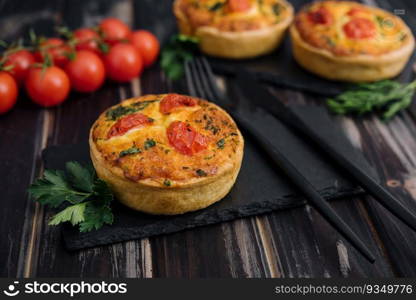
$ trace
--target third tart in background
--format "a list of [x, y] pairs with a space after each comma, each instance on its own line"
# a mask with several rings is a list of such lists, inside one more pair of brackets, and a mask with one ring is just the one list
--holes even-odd
[[237, 177], [243, 159], [244, 140], [234, 121], [225, 111], [213, 103], [185, 95], [169, 94], [149, 95], [128, 99], [108, 109], [102, 113], [91, 129], [89, 142], [92, 161], [98, 176], [108, 183], [119, 201], [130, 208], [151, 214], [174, 215], [202, 209], [222, 199], [229, 192]]
[[293, 9], [291, 5], [284, 0], [265, 0], [261, 1], [253, 0], [175, 0], [173, 9], [178, 22], [179, 29], [182, 34], [193, 36], [199, 38], [201, 51], [209, 55], [226, 58], [237, 59], [251, 58], [269, 53], [278, 47], [286, 31], [293, 19]]
[[375, 81], [394, 77], [400, 73], [408, 61], [410, 56], [414, 49], [414, 38], [411, 31], [402, 19], [382, 9], [366, 6], [355, 2], [345, 1], [323, 1], [310, 4], [302, 8], [300, 12], [296, 15], [295, 20], [290, 29], [294, 57], [299, 64], [309, 71], [328, 79], [355, 82], [362, 82]]

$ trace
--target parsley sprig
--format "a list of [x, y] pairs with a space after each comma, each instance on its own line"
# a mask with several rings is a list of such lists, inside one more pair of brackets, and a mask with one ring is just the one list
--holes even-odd
[[66, 165], [66, 172], [59, 170], [45, 170], [43, 177], [35, 181], [29, 188], [29, 192], [41, 205], [48, 205], [54, 208], [60, 207], [65, 204], [69, 204], [66, 208], [54, 215], [48, 223], [50, 225], [57, 225], [65, 222], [69, 222], [74, 226], [79, 226], [80, 232], [87, 232], [92, 230], [101, 228], [104, 224], [113, 224], [113, 216], [110, 205], [113, 200], [113, 195], [107, 184], [102, 180], [97, 177], [93, 167], [84, 167], [77, 162], [68, 162]]
[[410, 106], [416, 87], [416, 81], [407, 84], [403, 84], [395, 81], [388, 80], [378, 81], [379, 82], [358, 84], [356, 88], [345, 92], [332, 99], [327, 99], [327, 104], [330, 110], [337, 114], [357, 114], [361, 115], [370, 112], [375, 111], [381, 114], [382, 119], [389, 120], [400, 111]]
[[172, 36], [172, 37], [167, 45], [162, 49], [161, 56], [161, 66], [164, 72], [169, 79], [176, 80], [180, 79], [184, 73], [184, 62], [192, 59], [197, 51], [198, 47], [198, 39], [196, 38], [181, 34]]

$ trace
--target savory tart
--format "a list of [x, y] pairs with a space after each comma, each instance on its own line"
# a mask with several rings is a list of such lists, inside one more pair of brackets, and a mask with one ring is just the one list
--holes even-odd
[[184, 34], [194, 36], [198, 38], [201, 51], [209, 55], [226, 58], [238, 59], [255, 57], [261, 55], [271, 52], [279, 45], [286, 30], [289, 26], [293, 19], [293, 9], [291, 5], [284, 0], [175, 0], [174, 5], [174, 13], [177, 19], [180, 32]]
[[109, 184], [119, 201], [131, 208], [151, 214], [179, 214], [204, 208], [220, 200], [229, 192], [235, 181], [241, 165], [243, 154], [244, 140], [234, 121], [223, 109], [207, 101], [179, 94], [165, 94], [161, 95], [148, 95], [126, 100], [106, 110], [92, 126], [89, 140], [91, 157], [98, 176]]
[[309, 71], [329, 79], [354, 82], [374, 81], [394, 77], [402, 71], [414, 49], [414, 38], [411, 31], [400, 18], [388, 12], [378, 8], [366, 6], [355, 2], [343, 1], [325, 1], [321, 2], [315, 2], [302, 8], [300, 12], [296, 15], [295, 20], [290, 29], [294, 57], [299, 64]]

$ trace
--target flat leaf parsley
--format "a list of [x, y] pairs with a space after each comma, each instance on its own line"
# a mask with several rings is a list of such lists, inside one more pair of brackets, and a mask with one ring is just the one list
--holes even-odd
[[49, 221], [48, 225], [57, 225], [65, 222], [69, 222], [74, 226], [79, 226], [80, 232], [87, 232], [92, 230], [101, 228], [104, 224], [113, 224], [113, 215], [110, 205], [113, 200], [113, 195], [107, 184], [102, 180], [97, 177], [93, 167], [84, 167], [77, 162], [68, 162], [66, 165], [66, 172], [57, 170], [45, 170], [43, 177], [35, 181], [29, 188], [29, 193], [34, 197], [36, 201], [43, 205], [48, 205], [55, 208], [60, 207], [65, 204], [66, 208], [54, 215]]

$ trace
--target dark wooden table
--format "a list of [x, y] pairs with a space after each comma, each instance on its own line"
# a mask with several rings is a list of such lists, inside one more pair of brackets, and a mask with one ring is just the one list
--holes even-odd
[[[332, 205], [365, 241], [377, 256], [377, 262], [372, 266], [362, 257], [309, 206], [161, 236], [127, 242], [71, 253], [64, 250], [59, 227], [46, 226], [52, 212], [36, 204], [27, 196], [26, 187], [43, 172], [41, 150], [50, 145], [76, 143], [87, 139], [89, 128], [101, 111], [125, 98], [147, 93], [160, 93], [177, 90], [177, 85], [165, 79], [158, 66], [154, 66], [130, 84], [120, 85], [109, 83], [98, 92], [88, 95], [72, 94], [64, 105], [53, 109], [42, 109], [32, 104], [25, 96], [21, 96], [17, 106], [12, 112], [0, 117], [0, 194], [2, 206], [0, 213], [0, 276], [17, 277], [176, 277], [190, 278], [207, 277], [416, 277], [416, 234], [377, 204], [371, 197], [359, 197], [334, 201]], [[0, 39], [10, 40], [27, 35], [29, 28], [33, 28], [39, 33], [52, 36], [55, 25], [66, 25], [72, 28], [95, 25], [105, 16], [119, 17], [134, 27], [150, 29], [164, 41], [176, 27], [170, 11], [171, 1], [137, 0], [100, 1], [86, 0], [44, 0], [30, 1], [0, 0]], [[416, 213], [416, 120], [405, 112], [386, 124], [373, 117], [363, 119], [337, 118], [354, 145], [360, 149], [379, 174], [387, 188]], [[404, 8], [403, 18], [416, 30], [416, 1], [380, 0], [365, 2], [391, 10]], [[302, 103], [323, 103], [321, 99], [297, 92], [275, 89], [287, 101]]]

